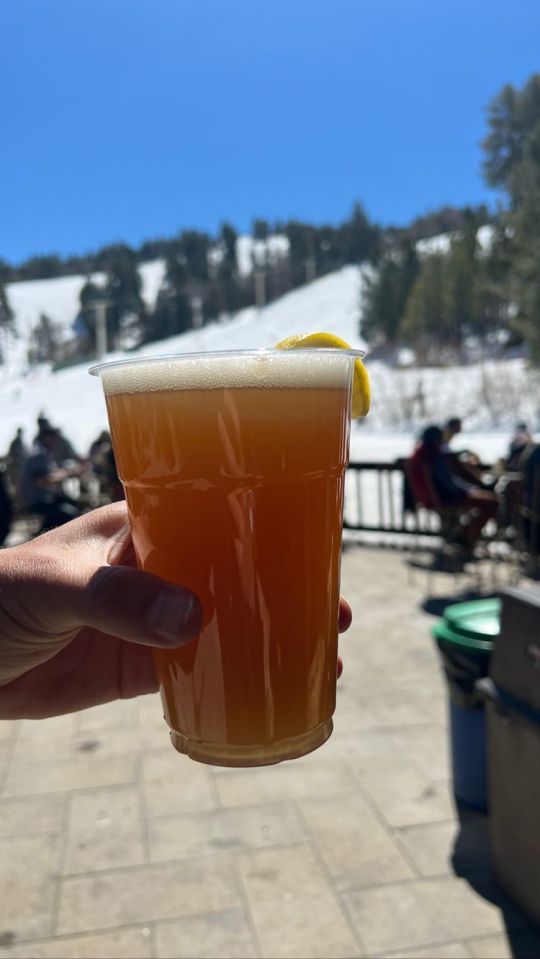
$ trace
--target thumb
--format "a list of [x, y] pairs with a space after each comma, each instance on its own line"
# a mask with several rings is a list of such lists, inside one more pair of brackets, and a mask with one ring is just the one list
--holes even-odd
[[159, 647], [169, 647], [180, 646], [193, 640], [199, 634], [202, 624], [202, 609], [198, 598], [187, 589], [169, 584], [157, 577], [125, 566], [103, 566], [97, 570], [78, 595], [76, 614], [79, 623], [132, 642]]

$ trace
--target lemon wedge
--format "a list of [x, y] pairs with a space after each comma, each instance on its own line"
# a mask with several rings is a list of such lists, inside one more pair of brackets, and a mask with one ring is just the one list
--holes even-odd
[[[275, 348], [280, 349], [305, 349], [320, 348], [343, 349], [348, 350], [352, 349], [348, 343], [339, 337], [329, 333], [320, 332], [293, 335], [279, 342]], [[365, 367], [361, 359], [356, 358], [354, 365], [352, 396], [352, 418], [359, 418], [367, 415], [370, 407], [370, 387], [369, 378]]]

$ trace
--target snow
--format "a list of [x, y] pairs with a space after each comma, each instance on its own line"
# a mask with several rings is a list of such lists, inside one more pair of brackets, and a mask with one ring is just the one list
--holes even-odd
[[[228, 322], [211, 324], [201, 329], [149, 345], [130, 354], [150, 356], [168, 353], [271, 347], [293, 333], [323, 330], [339, 335], [357, 349], [366, 347], [358, 333], [360, 292], [362, 283], [362, 271], [355, 267], [347, 267], [290, 293], [262, 310], [247, 307]], [[88, 364], [84, 363], [55, 373], [46, 365], [36, 367], [23, 375], [19, 373], [3, 377], [0, 383], [0, 402], [2, 406], [2, 417], [0, 421], [0, 450], [4, 451], [19, 425], [24, 428], [27, 441], [34, 436], [37, 415], [41, 411], [67, 434], [81, 452], [85, 452], [97, 433], [106, 426], [106, 410], [99, 381], [87, 374]], [[47, 284], [38, 310], [53, 315], [48, 303], [61, 303], [54, 316], [60, 317], [68, 299], [62, 280], [34, 281]], [[57, 284], [62, 284], [58, 299], [49, 298], [47, 290]], [[157, 277], [151, 271], [146, 278], [149, 289]], [[111, 354], [108, 359], [119, 358], [122, 354]]]
[[[4, 372], [20, 375], [26, 366], [28, 344], [32, 331], [39, 324], [40, 315], [44, 313], [55, 324], [62, 339], [71, 334], [72, 327], [80, 309], [80, 292], [85, 283], [89, 280], [99, 286], [105, 283], [105, 273], [95, 272], [87, 276], [78, 275], [42, 280], [23, 281], [6, 284], [8, 300], [14, 313], [18, 337], [3, 342], [3, 350], [7, 368]], [[147, 306], [151, 308], [155, 303], [164, 276], [165, 264], [163, 260], [157, 260], [142, 264], [139, 268], [142, 282], [142, 297]]]
[[[90, 280], [97, 285], [103, 285], [105, 281], [105, 273], [95, 272], [88, 276], [78, 275], [41, 280], [23, 281], [6, 284], [7, 296], [14, 312], [19, 333], [26, 339], [39, 321], [40, 314], [44, 313], [62, 328], [70, 328], [80, 309], [80, 292], [85, 283]], [[163, 279], [165, 266], [163, 259], [142, 264], [139, 268], [142, 282], [142, 296], [147, 306], [153, 306]]]
[[476, 237], [478, 246], [482, 252], [488, 252], [493, 244], [495, 230], [493, 226], [488, 224], [482, 226], [478, 229]]
[[[33, 329], [39, 321], [40, 315], [44, 313], [63, 329], [69, 328], [79, 311], [79, 298], [80, 292], [87, 278], [83, 276], [78, 275], [57, 278], [53, 280], [40, 280], [24, 281], [6, 284], [6, 294], [15, 315], [17, 327], [22, 339], [28, 339]], [[88, 278], [98, 285], [104, 283], [104, 273], [93, 273]]]
[[142, 282], [142, 286], [141, 295], [146, 305], [150, 308], [154, 306], [160, 289], [163, 283], [165, 272], [165, 261], [161, 259], [140, 264], [139, 271]]
[[412, 427], [420, 428], [431, 421], [441, 422], [451, 416], [460, 416], [467, 430], [477, 432], [496, 429], [512, 430], [517, 419], [523, 419], [533, 426], [540, 425], [540, 381], [522, 359], [511, 359], [444, 368], [419, 368], [393, 369], [379, 361], [369, 364], [369, 370], [375, 399], [371, 423], [379, 428], [408, 430]]
[[[372, 382], [373, 406], [367, 420], [354, 423], [351, 432], [351, 456], [356, 459], [391, 461], [410, 452], [421, 429], [430, 422], [442, 422], [450, 416], [461, 416], [465, 430], [457, 439], [458, 448], [472, 448], [487, 462], [499, 458], [505, 451], [517, 420], [526, 420], [531, 430], [540, 428], [540, 379], [519, 359], [492, 361], [454, 368], [396, 369], [367, 357], [366, 361]], [[361, 296], [367, 269], [349, 266], [295, 290], [261, 310], [247, 308], [227, 322], [217, 322], [133, 352], [129, 356], [242, 348], [270, 347], [291, 334], [321, 330], [336, 334], [356, 348], [365, 348], [359, 330]], [[11, 362], [1, 367], [0, 390], [0, 453], [5, 451], [18, 426], [24, 427], [27, 441], [34, 437], [37, 414], [42, 410], [52, 422], [62, 428], [82, 453], [106, 424], [106, 410], [99, 381], [88, 375], [86, 363], [53, 373], [46, 364], [23, 373], [23, 366]], [[59, 279], [11, 284], [8, 290], [20, 332], [17, 348], [19, 358], [26, 354], [28, 333], [42, 311], [67, 328], [77, 313], [79, 291], [85, 277], [68, 277]], [[150, 304], [155, 298], [163, 277], [163, 260], [141, 266], [145, 298]], [[110, 354], [110, 360], [122, 354]]]
[[437, 254], [446, 254], [450, 249], [451, 244], [453, 237], [457, 234], [448, 234], [448, 233], [421, 240], [416, 243], [416, 250], [420, 256], [425, 256]]
[[[445, 254], [449, 252], [451, 246], [452, 240], [459, 236], [459, 232], [442, 234], [422, 240], [418, 241], [416, 245], [416, 249], [420, 257], [437, 254]], [[489, 251], [493, 243], [494, 231], [494, 226], [487, 224], [478, 228], [476, 236], [478, 247], [481, 253], [485, 253]]]
[[289, 249], [289, 240], [285, 235], [279, 234], [270, 235], [266, 240], [256, 240], [248, 235], [242, 235], [237, 238], [236, 247], [236, 253], [237, 265], [240, 276], [247, 276], [252, 272], [253, 264], [262, 265], [266, 262], [275, 264], [287, 256]]

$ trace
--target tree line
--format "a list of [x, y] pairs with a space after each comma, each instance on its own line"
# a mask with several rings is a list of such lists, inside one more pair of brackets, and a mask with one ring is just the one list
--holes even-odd
[[[254, 304], [263, 305], [306, 282], [349, 263], [375, 260], [381, 233], [358, 203], [342, 224], [315, 226], [298, 221], [274, 222], [258, 219], [252, 225], [253, 248], [251, 270], [239, 270], [237, 255], [238, 232], [231, 223], [223, 223], [216, 236], [197, 230], [184, 230], [175, 237], [146, 241], [137, 250], [123, 243], [106, 246], [90, 256], [62, 259], [58, 256], [34, 257], [15, 267], [0, 263], [0, 326], [13, 326], [13, 315], [6, 295], [5, 282], [26, 279], [49, 278], [79, 273], [86, 274], [87, 280], [81, 291], [77, 329], [87, 331], [87, 353], [95, 349], [96, 321], [100, 309], [105, 309], [108, 343], [114, 345], [122, 341], [136, 345], [166, 338]], [[164, 281], [152, 308], [143, 302], [140, 265], [161, 257], [165, 263]], [[48, 360], [55, 351], [54, 326], [49, 317], [42, 315], [33, 339], [31, 360]], [[277, 254], [271, 241], [278, 235], [287, 239], [281, 252]], [[97, 271], [105, 275], [105, 282], [96, 283], [92, 276]]]
[[[463, 211], [458, 208], [446, 206], [417, 218], [408, 226], [382, 229], [370, 221], [361, 204], [357, 202], [353, 206], [350, 216], [338, 225], [315, 225], [296, 220], [270, 222], [261, 218], [253, 220], [251, 234], [254, 239], [262, 241], [275, 234], [286, 237], [289, 245], [289, 265], [295, 282], [305, 282], [306, 262], [318, 273], [323, 273], [347, 263], [355, 263], [364, 259], [376, 259], [383, 235], [407, 236], [416, 240], [459, 229], [463, 220]], [[88, 275], [95, 272], [108, 272], [119, 255], [130, 257], [136, 266], [160, 258], [167, 260], [179, 256], [185, 258], [187, 269], [200, 279], [213, 271], [208, 265], [208, 253], [213, 250], [223, 251], [231, 272], [235, 270], [235, 246], [238, 232], [232, 223], [224, 222], [216, 234], [194, 230], [185, 230], [173, 237], [146, 240], [138, 248], [124, 244], [108, 244], [92, 253], [62, 257], [57, 254], [50, 254], [30, 257], [18, 264], [11, 264], [0, 257], [0, 282], [5, 283], [27, 280], [46, 279], [72, 275]]]
[[[96, 347], [96, 329], [99, 309], [105, 309], [108, 345], [137, 345], [169, 337], [256, 303], [271, 302], [293, 288], [346, 265], [370, 262], [375, 266], [384, 260], [386, 250], [397, 243], [414, 247], [414, 241], [464, 226], [466, 211], [446, 206], [417, 219], [407, 226], [382, 229], [371, 221], [360, 204], [356, 202], [349, 217], [342, 224], [317, 226], [299, 221], [275, 222], [259, 219], [254, 220], [251, 233], [255, 246], [251, 271], [240, 272], [237, 257], [238, 231], [229, 223], [224, 223], [215, 237], [203, 231], [185, 230], [172, 238], [147, 241], [137, 249], [122, 243], [107, 246], [86, 257], [34, 257], [16, 267], [0, 266], [0, 326], [13, 327], [13, 316], [2, 281], [56, 277], [83, 272], [88, 276], [80, 295], [80, 311], [77, 320], [77, 355], [92, 355]], [[43, 313], [33, 335], [29, 358], [32, 363], [62, 358], [54, 323]], [[140, 265], [160, 257], [165, 263], [164, 280], [155, 304], [150, 308], [143, 300]], [[271, 244], [276, 236], [285, 237], [286, 243], [278, 255]], [[92, 276], [96, 271], [105, 275], [105, 282], [96, 283]], [[485, 209], [479, 216], [487, 219]]]

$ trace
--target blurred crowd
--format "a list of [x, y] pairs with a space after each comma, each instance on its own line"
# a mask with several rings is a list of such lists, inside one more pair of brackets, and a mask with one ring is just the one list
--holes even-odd
[[[540, 445], [535, 442], [525, 423], [518, 423], [505, 456], [495, 464], [485, 465], [473, 450], [458, 447], [462, 425], [460, 419], [452, 416], [444, 425], [433, 424], [426, 427], [405, 465], [405, 510], [413, 511], [420, 507], [437, 512], [444, 522], [445, 535], [466, 557], [473, 555], [476, 544], [488, 524], [509, 539], [517, 535], [536, 552], [540, 552]], [[102, 430], [82, 456], [69, 438], [43, 414], [38, 415], [35, 434], [28, 443], [21, 427], [17, 430], [3, 458], [0, 470], [0, 546], [7, 539], [15, 517], [32, 519], [32, 534], [57, 527], [92, 508], [125, 497], [117, 474], [110, 433]]]
[[524, 422], [517, 423], [506, 454], [496, 464], [484, 465], [474, 450], [460, 449], [454, 439], [461, 433], [462, 425], [459, 418], [453, 416], [442, 426], [434, 424], [427, 426], [405, 466], [406, 486], [406, 509], [414, 510], [419, 506], [436, 511], [447, 521], [448, 536], [465, 556], [474, 554], [474, 548], [486, 526], [490, 524], [508, 540], [519, 536], [524, 545], [538, 552], [540, 527], [540, 445], [536, 443]]
[[28, 443], [22, 429], [18, 428], [5, 454], [0, 472], [0, 546], [9, 534], [15, 516], [28, 516], [35, 520], [38, 532], [57, 527], [88, 510], [125, 497], [117, 474], [110, 434], [105, 429], [95, 438], [86, 454], [81, 455], [59, 427], [52, 424], [43, 413], [37, 419], [35, 436]]

